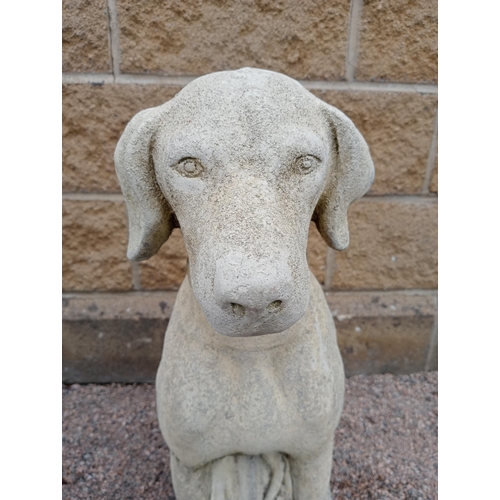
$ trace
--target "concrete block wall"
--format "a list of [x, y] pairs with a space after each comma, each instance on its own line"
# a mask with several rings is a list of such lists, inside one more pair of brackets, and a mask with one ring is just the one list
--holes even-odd
[[362, 132], [369, 145], [376, 168], [376, 180], [367, 196], [352, 205], [349, 214], [351, 245], [344, 253], [328, 249], [312, 223], [307, 253], [309, 265], [324, 288], [335, 319], [347, 373], [406, 373], [437, 368], [437, 0], [226, 0], [63, 0], [63, 379], [68, 382], [152, 381], [159, 361], [162, 341], [176, 293], [186, 271], [186, 251], [178, 228], [155, 257], [137, 264], [126, 260], [127, 214], [114, 169], [113, 154], [118, 138], [133, 115], [142, 109], [165, 103], [194, 78], [210, 72], [250, 66], [279, 71], [297, 79], [314, 94], [345, 112]]

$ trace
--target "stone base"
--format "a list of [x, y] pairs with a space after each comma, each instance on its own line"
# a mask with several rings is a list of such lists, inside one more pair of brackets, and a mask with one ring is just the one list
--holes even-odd
[[[176, 296], [176, 292], [134, 292], [125, 294], [82, 294], [63, 294], [63, 382], [67, 383], [154, 382], [161, 355], [164, 335]], [[386, 373], [403, 374], [437, 369], [437, 291], [372, 291], [368, 292], [326, 292], [326, 297], [335, 320], [339, 345], [347, 375]]]

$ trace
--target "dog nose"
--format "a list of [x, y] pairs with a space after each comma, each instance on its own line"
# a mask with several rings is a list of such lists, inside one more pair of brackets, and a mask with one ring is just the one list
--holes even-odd
[[292, 276], [287, 264], [283, 262], [273, 262], [268, 259], [251, 260], [244, 256], [235, 254], [231, 254], [217, 261], [214, 285], [215, 300], [219, 306], [236, 318], [261, 317], [273, 316], [284, 310], [292, 294], [293, 288]]
[[274, 300], [269, 301], [269, 290], [261, 286], [232, 287], [222, 291], [220, 288], [216, 289], [216, 300], [220, 307], [226, 311], [230, 311], [233, 316], [237, 318], [242, 318], [249, 315], [259, 316], [266, 315], [273, 315], [282, 311], [287, 303], [286, 297], [287, 293], [282, 293], [290, 286], [286, 285], [279, 286], [281, 293], [275, 295], [281, 297]]
[[[231, 309], [234, 316], [241, 318], [245, 316], [248, 307], [238, 303], [234, 302], [230, 302]], [[265, 309], [269, 313], [276, 313], [282, 310], [284, 306], [284, 302], [281, 300], [275, 300], [269, 303]], [[224, 302], [220, 305], [224, 308], [225, 303]], [[256, 312], [262, 312], [258, 308]], [[255, 308], [251, 308], [251, 310], [255, 310]]]

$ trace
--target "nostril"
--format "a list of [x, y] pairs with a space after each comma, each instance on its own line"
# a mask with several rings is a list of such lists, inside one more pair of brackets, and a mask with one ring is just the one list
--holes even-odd
[[266, 307], [267, 311], [272, 313], [277, 312], [281, 310], [283, 306], [283, 304], [281, 300], [277, 300], [272, 302]]
[[245, 314], [245, 309], [242, 305], [235, 303], [231, 303], [232, 310], [234, 315], [240, 318], [242, 318]]

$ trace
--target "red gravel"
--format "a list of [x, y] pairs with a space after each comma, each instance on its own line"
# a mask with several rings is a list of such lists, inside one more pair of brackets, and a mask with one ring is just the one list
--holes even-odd
[[[346, 381], [346, 400], [342, 418], [336, 433], [336, 445], [333, 459], [332, 490], [336, 500], [352, 499], [359, 500], [420, 500], [437, 499], [437, 372], [406, 375], [377, 375], [352, 377]], [[63, 387], [63, 499], [174, 500], [169, 468], [169, 453], [157, 426], [154, 385], [125, 385], [119, 384], [82, 386], [75, 384]]]

